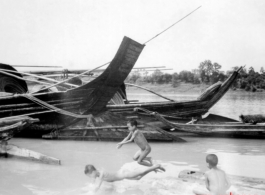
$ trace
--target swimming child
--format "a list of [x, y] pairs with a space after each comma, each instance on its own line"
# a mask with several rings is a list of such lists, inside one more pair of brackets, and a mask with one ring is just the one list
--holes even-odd
[[139, 180], [144, 176], [149, 173], [153, 171], [157, 172], [158, 171], [162, 171], [164, 172], [165, 170], [160, 164], [156, 164], [143, 170], [139, 170], [135, 169], [131, 171], [129, 170], [120, 169], [116, 172], [111, 172], [99, 171], [92, 165], [86, 165], [85, 168], [84, 173], [89, 177], [94, 179], [94, 191], [97, 191], [100, 187], [103, 181], [107, 182], [111, 182], [120, 181], [125, 179], [132, 180]]
[[205, 189], [200, 188], [194, 189], [193, 192], [194, 193], [197, 195], [225, 195], [227, 190], [229, 189], [231, 185], [229, 181], [225, 172], [217, 167], [218, 161], [218, 157], [214, 154], [208, 154], [206, 158], [206, 162], [208, 163], [208, 167], [210, 170], [205, 173], [205, 182], [207, 190], [204, 188]]
[[122, 145], [129, 143], [133, 141], [140, 147], [140, 150], [136, 152], [136, 153], [133, 158], [134, 160], [138, 162], [138, 164], [146, 166], [152, 166], [153, 164], [151, 158], [146, 156], [151, 152], [151, 148], [142, 132], [141, 131], [137, 129], [137, 122], [136, 120], [132, 120], [127, 123], [127, 126], [130, 132], [126, 138], [121, 142], [117, 144], [117, 147], [118, 149], [122, 147]]

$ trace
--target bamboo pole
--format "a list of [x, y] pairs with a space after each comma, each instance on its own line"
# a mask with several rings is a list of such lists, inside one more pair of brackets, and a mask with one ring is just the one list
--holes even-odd
[[[101, 127], [90, 127], [74, 128], [69, 128], [62, 130], [65, 131], [69, 131], [78, 130], [82, 131], [89, 130], [94, 130], [109, 129], [128, 129], [128, 127], [126, 126], [103, 126]], [[143, 125], [137, 125], [138, 128], [142, 128], [146, 126]]]
[[[11, 72], [11, 71], [8, 70], [8, 71], [5, 70], [4, 69], [0, 69], [0, 73], [13, 77], [20, 80], [32, 82], [35, 82], [47, 85], [48, 83], [50, 86], [51, 83], [44, 82], [40, 81], [27, 79], [17, 76], [13, 74], [8, 73], [6, 72]], [[18, 73], [19, 72], [13, 71], [12, 72], [14, 72]], [[1, 71], [3, 70], [4, 70], [5, 71]]]
[[[21, 72], [17, 71], [2, 69], [0, 69], [1, 74], [2, 73], [4, 72], [8, 72], [17, 73], [25, 75], [34, 77], [46, 80], [57, 83], [60, 81], [57, 81], [57, 80], [45, 77], [32, 74], [28, 73]], [[7, 75], [12, 76], [18, 79], [23, 80], [34, 82], [38, 82], [34, 80], [30, 80], [24, 79], [22, 78], [12, 74], [9, 74]], [[78, 87], [78, 85], [71, 84], [69, 83], [65, 83], [65, 85], [68, 85], [72, 87]], [[45, 84], [49, 84], [49, 85], [52, 83], [47, 83], [43, 82]], [[7, 73], [3, 73], [5, 74]]]
[[[73, 78], [78, 77], [85, 74], [93, 71], [110, 63], [109, 61], [108, 63], [106, 63], [94, 69], [86, 71], [73, 77], [62, 81], [57, 83], [58, 84], [54, 84], [47, 87], [41, 90], [43, 90], [45, 90], [55, 86], [66, 82]], [[36, 93], [39, 91], [40, 91], [39, 89], [38, 91], [32, 92], [31, 93], [31, 94]]]

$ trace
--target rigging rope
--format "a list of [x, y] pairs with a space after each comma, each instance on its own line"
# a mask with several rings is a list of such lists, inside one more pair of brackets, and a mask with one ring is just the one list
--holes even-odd
[[82, 115], [73, 113], [56, 107], [49, 104], [37, 98], [30, 94], [22, 94], [20, 95], [28, 99], [45, 108], [51, 110], [60, 114], [67, 115], [72, 117], [85, 119], [89, 117], [91, 115]]
[[176, 24], [178, 23], [190, 15], [201, 7], [200, 5], [199, 7], [194, 10], [179, 20], [164, 30], [150, 39], [143, 44], [146, 44], [157, 37], [161, 34], [163, 33], [172, 27]]

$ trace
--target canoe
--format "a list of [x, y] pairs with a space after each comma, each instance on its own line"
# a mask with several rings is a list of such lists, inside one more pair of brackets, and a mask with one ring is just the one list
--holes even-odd
[[74, 124], [82, 119], [86, 119], [88, 115], [92, 114], [95, 115], [105, 110], [107, 104], [114, 95], [119, 89], [130, 72], [136, 62], [144, 47], [144, 45], [140, 44], [133, 40], [125, 36], [114, 58], [102, 74], [92, 81], [79, 87], [65, 91], [61, 91], [44, 93], [35, 93], [31, 94], [27, 93], [19, 94], [13, 94], [9, 96], [0, 97], [0, 119], [9, 116], [30, 116], [34, 118], [38, 118], [39, 122], [31, 125], [21, 133], [26, 136], [37, 137], [56, 129], [57, 130], [62, 129], [70, 125]]
[[242, 138], [250, 138], [265, 139], [265, 124], [263, 123], [251, 124], [253, 123], [243, 123], [239, 121], [225, 117], [217, 115], [212, 115], [212, 114], [205, 118], [197, 121], [193, 121], [185, 124], [172, 122], [166, 119], [158, 113], [150, 113], [156, 118], [165, 124], [177, 131], [187, 132], [197, 134], [203, 136], [225, 137]]

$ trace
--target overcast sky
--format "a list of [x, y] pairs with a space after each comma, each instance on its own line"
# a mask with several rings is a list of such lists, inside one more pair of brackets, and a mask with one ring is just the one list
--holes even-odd
[[265, 0], [259, 0], [129, 0], [24, 0], [0, 0], [0, 62], [15, 65], [58, 65], [69, 68], [91, 69], [110, 61], [114, 56], [124, 36], [127, 36], [140, 43], [145, 42], [171, 25], [201, 5], [202, 7], [185, 19], [147, 44], [137, 62], [135, 67], [156, 66], [165, 66], [173, 69], [172, 73], [184, 70], [191, 70], [197, 68], [201, 62], [207, 59], [222, 65], [222, 70], [228, 70], [235, 66], [246, 65], [248, 69], [251, 65], [258, 72], [261, 67], [265, 67]]

